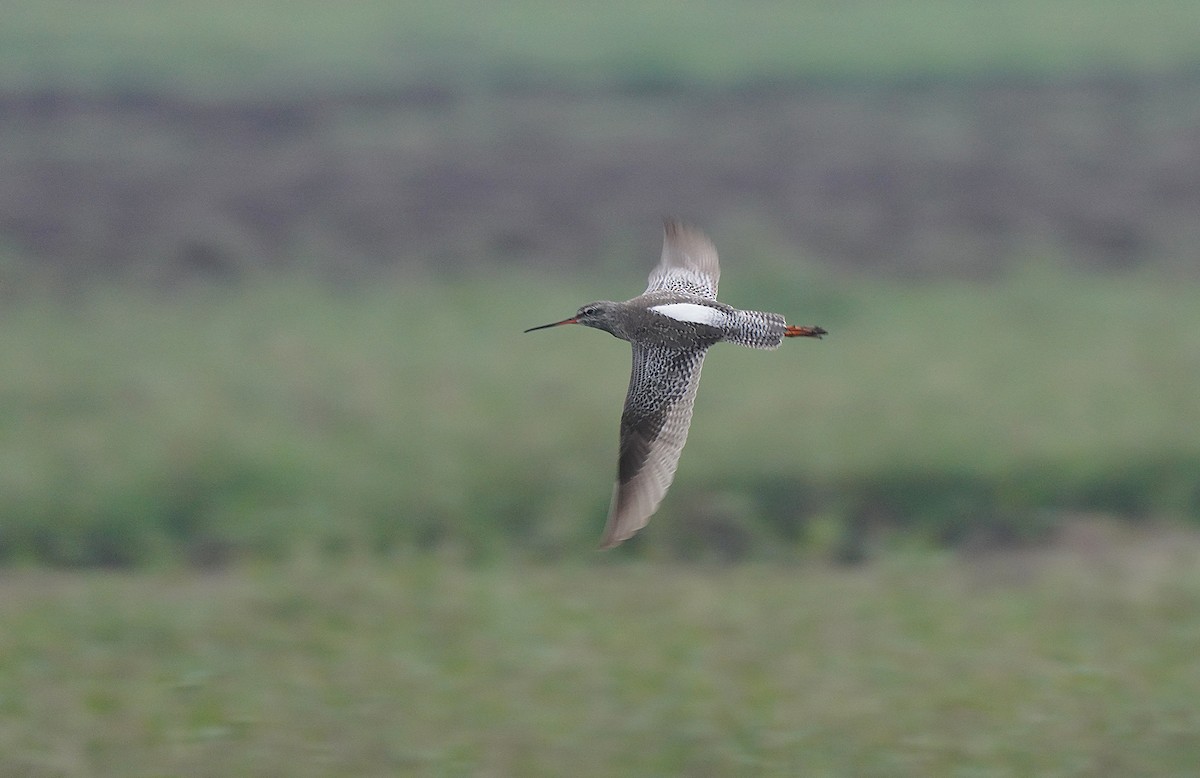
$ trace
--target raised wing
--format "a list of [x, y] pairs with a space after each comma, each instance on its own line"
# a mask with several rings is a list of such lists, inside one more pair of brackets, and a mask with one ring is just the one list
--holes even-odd
[[716, 298], [720, 271], [717, 251], [709, 239], [700, 231], [673, 220], [667, 220], [664, 225], [664, 244], [660, 262], [650, 274], [647, 292], [666, 291], [695, 295], [712, 299]]
[[610, 548], [629, 538], [644, 527], [661, 502], [673, 479], [690, 424], [695, 396], [706, 349], [674, 350], [634, 343], [632, 375], [621, 421], [618, 475], [600, 548]]

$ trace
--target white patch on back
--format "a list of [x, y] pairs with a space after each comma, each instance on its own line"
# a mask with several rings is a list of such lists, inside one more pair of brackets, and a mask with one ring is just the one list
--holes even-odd
[[649, 310], [662, 314], [678, 321], [696, 323], [714, 326], [718, 326], [724, 322], [725, 314], [720, 310], [709, 306], [692, 303], [671, 303], [652, 306]]

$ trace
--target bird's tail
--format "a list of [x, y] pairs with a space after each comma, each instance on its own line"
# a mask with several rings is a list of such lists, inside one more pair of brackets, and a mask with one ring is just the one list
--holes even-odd
[[725, 340], [740, 345], [760, 349], [774, 349], [780, 347], [787, 328], [784, 318], [781, 314], [756, 311], [734, 310], [731, 314], [731, 319], [725, 333]]
[[775, 313], [735, 310], [725, 336], [728, 341], [753, 348], [766, 349], [774, 349], [779, 347], [784, 339], [790, 337], [806, 337], [819, 338], [827, 333], [825, 329], [817, 326], [797, 326], [787, 325], [783, 316]]

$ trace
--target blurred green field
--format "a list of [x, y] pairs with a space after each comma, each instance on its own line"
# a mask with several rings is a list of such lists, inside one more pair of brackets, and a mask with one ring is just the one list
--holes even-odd
[[537, 775], [1182, 776], [1200, 763], [1200, 668], [1195, 661], [1200, 603], [1200, 543], [1195, 536], [1096, 525], [1055, 549], [959, 559], [929, 554], [894, 554], [878, 564], [853, 568], [773, 565], [687, 566], [648, 563], [464, 566], [444, 557], [414, 554], [382, 566], [366, 558], [330, 565], [313, 560], [210, 576], [153, 573], [102, 575], [8, 570], [0, 585], [0, 774], [25, 776], [234, 775]]
[[[1195, 134], [1200, 4], [1180, 0], [857, 3], [679, 3], [233, 2], [6, 2], [0, 51], [0, 776], [211, 775], [1190, 775], [1200, 761], [1200, 620], [1200, 290], [1195, 273]], [[710, 354], [678, 480], [646, 531], [614, 553], [594, 551], [608, 505], [629, 346], [582, 327], [521, 334], [595, 299], [636, 295], [653, 257], [639, 231], [663, 211], [701, 220], [728, 258], [721, 299], [826, 327], [831, 336], [766, 353], [719, 346]]]
[[[1195, 273], [1195, 134], [1200, 4], [1180, 0], [857, 3], [678, 3], [232, 2], [6, 2], [0, 51], [0, 776], [253, 775], [1190, 775], [1200, 761], [1200, 536], [1200, 290]], [[629, 346], [582, 327], [521, 334], [595, 299], [636, 295], [652, 260], [637, 232], [663, 210], [701, 220], [729, 259], [721, 299], [826, 327], [832, 335], [765, 354], [721, 345], [710, 354], [678, 480], [646, 531], [614, 553], [594, 551], [609, 501]]]
[[883, 77], [1103, 71], [1148, 72], [1187, 70], [1198, 64], [1194, 30], [1200, 27], [1200, 10], [1194, 2], [1163, 0], [1134, 4], [1108, 0], [1010, 0], [1000, 3], [924, 0], [918, 3], [718, 2], [689, 3], [685, 11], [673, 2], [621, 2], [588, 7], [531, 0], [483, 6], [474, 3], [376, 0], [346, 4], [264, 1], [250, 3], [126, 2], [7, 2], [0, 31], [0, 87], [10, 90], [169, 90], [211, 95], [258, 94], [298, 88], [383, 89], [437, 83], [457, 87], [489, 87], [509, 82], [648, 87], [675, 84], [711, 85], [805, 77]]
[[[181, 559], [216, 564], [235, 557], [287, 558], [299, 552], [449, 548], [481, 558], [514, 550], [540, 558], [590, 554], [607, 507], [630, 352], [626, 344], [582, 327], [523, 335], [522, 328], [563, 317], [588, 299], [623, 298], [641, 288], [638, 276], [571, 280], [518, 273], [449, 281], [412, 278], [341, 288], [275, 276], [235, 287], [193, 285], [168, 294], [99, 287], [65, 298], [48, 293], [9, 300], [0, 313], [0, 476], [0, 560], [119, 566]], [[765, 353], [721, 345], [709, 355], [689, 442], [672, 492], [633, 552], [679, 558], [810, 553], [860, 555], [900, 527], [917, 543], [1041, 539], [1061, 518], [1083, 513], [1194, 520], [1200, 517], [1200, 393], [1200, 316], [1195, 285], [1145, 276], [1112, 278], [1031, 271], [994, 283], [901, 284], [820, 275], [803, 271], [728, 274], [722, 298], [827, 327], [830, 337]]]

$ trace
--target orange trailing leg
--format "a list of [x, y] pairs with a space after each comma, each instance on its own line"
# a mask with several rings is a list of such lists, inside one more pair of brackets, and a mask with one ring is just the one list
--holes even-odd
[[786, 337], [807, 337], [820, 338], [828, 332], [819, 326], [797, 326], [787, 325], [784, 335]]

